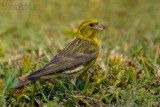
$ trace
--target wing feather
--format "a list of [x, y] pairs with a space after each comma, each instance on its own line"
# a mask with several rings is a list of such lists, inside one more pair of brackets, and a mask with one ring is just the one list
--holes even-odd
[[97, 57], [99, 53], [99, 48], [95, 43], [79, 39], [80, 38], [77, 38], [70, 44], [59, 53], [48, 63], [41, 69], [29, 75], [27, 78], [33, 78], [43, 76], [50, 74], [59, 73], [64, 72], [62, 71], [67, 70], [75, 68], [81, 65], [84, 65], [89, 63]]

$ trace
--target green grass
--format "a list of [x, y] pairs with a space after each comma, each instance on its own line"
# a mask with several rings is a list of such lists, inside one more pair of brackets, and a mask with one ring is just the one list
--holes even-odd
[[[68, 0], [61, 2], [59, 0], [32, 2], [15, 0], [17, 1], [0, 1], [0, 61], [0, 106], [37, 106], [41, 105], [50, 106], [99, 106], [128, 106], [132, 107], [137, 106], [137, 107], [142, 106], [154, 107], [160, 105], [160, 45], [160, 0], [89, 0], [85, 1], [75, 0]], [[67, 78], [67, 81], [58, 80], [54, 78], [44, 81], [37, 81], [36, 85], [30, 84], [19, 90], [12, 90], [11, 88], [17, 84], [19, 80], [23, 80], [25, 76], [26, 76], [42, 67], [55, 55], [66, 46], [69, 42], [75, 38], [75, 34], [78, 27], [81, 22], [87, 19], [96, 19], [107, 27], [107, 29], [99, 33], [98, 37], [101, 42], [101, 54], [96, 64], [86, 73], [79, 78], [75, 86], [73, 86]], [[21, 2], [23, 5], [19, 10], [15, 5], [19, 6]]]

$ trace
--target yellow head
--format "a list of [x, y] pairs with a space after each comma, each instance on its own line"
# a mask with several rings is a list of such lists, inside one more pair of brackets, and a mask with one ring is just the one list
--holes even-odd
[[92, 39], [97, 38], [97, 32], [100, 30], [104, 29], [105, 27], [96, 20], [90, 19], [85, 21], [79, 26], [78, 33], [78, 37], [86, 39]]

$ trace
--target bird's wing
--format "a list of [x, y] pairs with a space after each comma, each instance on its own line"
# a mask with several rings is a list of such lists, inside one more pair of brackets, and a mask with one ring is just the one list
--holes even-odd
[[99, 53], [99, 48], [95, 43], [84, 40], [77, 38], [69, 45], [65, 48], [58, 54], [48, 63], [41, 69], [29, 75], [27, 78], [34, 78], [43, 76], [56, 73], [60, 73], [64, 71], [65, 70], [73, 69], [81, 65], [83, 65], [87, 64], [97, 58], [97, 57]]

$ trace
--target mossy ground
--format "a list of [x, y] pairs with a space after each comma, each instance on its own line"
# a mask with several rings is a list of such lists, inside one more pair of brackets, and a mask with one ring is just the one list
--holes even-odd
[[[0, 106], [46, 106], [116, 106], [145, 106], [154, 107], [160, 105], [160, 27], [160, 0], [88, 0], [84, 1], [78, 0], [71, 0], [61, 1], [57, 0], [49, 1], [50, 0], [36, 2], [15, 0], [17, 1], [0, 1], [0, 79]], [[55, 55], [61, 50], [71, 41], [74, 39], [77, 28], [82, 21], [87, 19], [96, 19], [105, 25], [107, 29], [99, 33], [98, 37], [101, 42], [101, 54], [96, 64], [87, 72], [78, 79], [76, 84], [74, 87], [69, 81], [63, 81], [54, 79], [36, 82], [36, 85], [30, 84], [18, 90], [9, 89], [12, 87], [32, 72], [41, 68]]]

